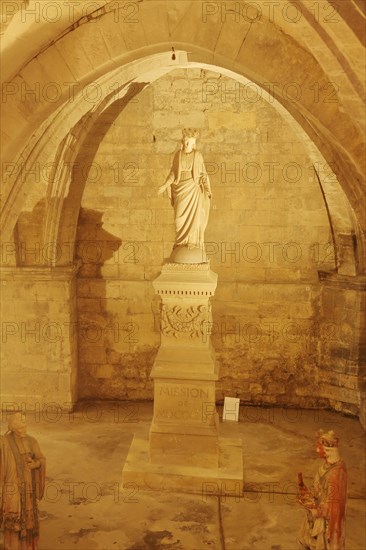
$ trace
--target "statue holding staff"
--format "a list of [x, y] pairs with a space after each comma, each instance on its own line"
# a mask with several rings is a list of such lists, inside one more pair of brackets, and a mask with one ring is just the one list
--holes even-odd
[[345, 550], [345, 513], [347, 494], [347, 472], [345, 464], [339, 455], [338, 440], [333, 431], [325, 433], [321, 430], [318, 434], [316, 449], [318, 456], [324, 459], [315, 477], [312, 489], [308, 489], [303, 482], [301, 472], [299, 475], [299, 486], [298, 503], [304, 507], [307, 513], [303, 523], [298, 541], [300, 548], [304, 550]]

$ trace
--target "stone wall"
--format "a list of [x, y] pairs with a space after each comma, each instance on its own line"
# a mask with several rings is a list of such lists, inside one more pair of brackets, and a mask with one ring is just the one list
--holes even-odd
[[[202, 151], [211, 180], [213, 196], [209, 223], [205, 237], [212, 268], [218, 275], [218, 287], [213, 303], [214, 326], [209, 327], [221, 369], [217, 397], [229, 394], [238, 396], [247, 402], [301, 406], [357, 406], [357, 391], [343, 393], [344, 380], [341, 376], [328, 378], [332, 355], [323, 351], [335, 337], [334, 323], [338, 323], [325, 307], [327, 296], [318, 280], [318, 270], [334, 270], [335, 263], [329, 223], [322, 193], [305, 149], [294, 132], [275, 110], [254, 91], [216, 73], [191, 69], [175, 71], [144, 89], [132, 102], [100, 119], [95, 131], [95, 142], [101, 141], [88, 175], [78, 226], [77, 257], [81, 262], [77, 283], [79, 386], [80, 398], [152, 399], [153, 392], [149, 374], [160, 342], [159, 325], [159, 301], [154, 295], [151, 282], [159, 274], [162, 263], [169, 256], [174, 240], [173, 210], [166, 196], [157, 196], [157, 190], [169, 173], [173, 153], [177, 150], [182, 127], [193, 126], [202, 129], [197, 147]], [[344, 367], [343, 374], [354, 388], [356, 372], [350, 373]]]
[[[323, 288], [320, 305], [319, 318], [320, 337], [318, 343], [319, 361], [320, 365], [318, 390], [321, 395], [329, 399], [330, 405], [336, 409], [353, 414], [360, 414], [361, 423], [365, 426], [365, 403], [364, 403], [366, 375], [365, 335], [365, 292], [364, 283], [360, 283], [355, 279], [345, 278], [322, 274]], [[328, 335], [324, 331], [324, 327], [328, 327]]]
[[75, 281], [73, 269], [67, 268], [51, 269], [38, 266], [26, 268], [1, 268], [1, 317], [2, 321], [1, 372], [2, 410], [21, 410], [26, 408], [45, 415], [52, 422], [62, 409], [69, 410], [77, 399], [77, 347]]

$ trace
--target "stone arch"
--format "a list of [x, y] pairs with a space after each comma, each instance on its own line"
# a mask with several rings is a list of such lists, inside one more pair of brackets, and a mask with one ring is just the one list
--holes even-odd
[[[164, 52], [167, 59], [171, 58], [171, 46], [186, 53], [188, 61], [214, 64], [245, 76], [273, 94], [300, 123], [322, 152], [328, 163], [334, 163], [334, 169], [361, 225], [363, 226], [362, 159], [362, 140], [360, 129], [343, 107], [344, 99], [337, 95], [337, 103], [330, 102], [324, 107], [332, 83], [312, 53], [305, 48], [303, 42], [284, 32], [289, 30], [290, 22], [284, 18], [278, 23], [257, 13], [249, 14], [253, 6], [244, 2], [246, 17], [235, 13], [235, 26], [230, 25], [229, 15], [223, 20], [222, 13], [202, 14], [197, 3], [191, 2], [174, 3], [167, 18], [163, 18], [165, 3], [158, 2], [139, 5], [140, 26], [133, 37], [128, 35], [132, 23], [118, 20], [118, 12], [111, 2], [77, 20], [70, 26], [63, 20], [62, 32], [40, 45], [36, 56], [27, 59], [19, 69], [5, 84], [6, 109], [3, 126], [5, 163], [16, 166], [25, 161], [25, 142], [32, 141], [33, 130], [46, 118], [52, 117], [55, 110], [66, 106], [71, 84], [74, 93], [120, 66], [125, 64], [127, 73], [133, 79], [132, 60], [138, 61], [153, 53]], [[4, 229], [13, 227], [22, 206], [16, 207], [12, 196], [22, 197], [21, 188], [13, 188], [14, 178], [10, 176], [5, 183]], [[61, 92], [57, 101], [51, 102], [44, 96], [50, 81]], [[295, 101], [288, 90], [301, 88], [301, 97]], [[311, 26], [304, 16], [303, 25], [309, 41]], [[154, 24], [160, 16], [163, 24], [157, 31]], [[48, 63], [51, 57], [58, 60], [57, 67]], [[351, 77], [347, 89], [356, 86]], [[358, 29], [358, 20], [355, 16], [352, 20]], [[344, 23], [353, 37], [355, 32]], [[8, 217], [12, 211], [12, 223]], [[122, 34], [126, 39], [121, 43]], [[302, 13], [306, 10], [302, 3]], [[75, 48], [80, 44], [80, 52]]]
[[[185, 67], [200, 67], [223, 73], [235, 78], [244, 85], [253, 87], [253, 83], [231, 71], [205, 64], [187, 62], [184, 52], [177, 52], [181, 60], [179, 65], [172, 65], [169, 57], [157, 55], [138, 62], [139, 71], [144, 71], [132, 81], [119, 86], [110, 93], [109, 88], [115, 78], [120, 78], [123, 70], [115, 71], [100, 81], [104, 92], [99, 100], [91, 109], [87, 100], [80, 94], [75, 104], [68, 104], [58, 112], [53, 124], [49, 124], [46, 131], [41, 129], [40, 145], [52, 143], [51, 136], [55, 136], [55, 126], [57, 117], [61, 119], [58, 123], [60, 144], [57, 146], [55, 156], [50, 158], [47, 146], [39, 153], [44, 163], [48, 159], [51, 166], [50, 176], [44, 204], [44, 219], [39, 216], [40, 208], [34, 209], [34, 216], [39, 222], [39, 241], [45, 246], [54, 243], [56, 249], [62, 250], [61, 242], [73, 243], [75, 239], [76, 226], [86, 175], [79, 174], [74, 178], [73, 167], [79, 165], [78, 156], [82, 153], [85, 142], [89, 139], [93, 126], [113, 102], [120, 101], [122, 107], [127, 102], [146, 85], [174, 68]], [[354, 244], [355, 237], [362, 242], [362, 233], [333, 172], [317, 148], [300, 125], [273, 96], [254, 84], [255, 92], [271, 103], [301, 136], [313, 160], [318, 179], [323, 191], [329, 214], [340, 273], [355, 275], [363, 270], [362, 245], [355, 249]], [[49, 263], [61, 265], [70, 262], [70, 254], [65, 251], [66, 258], [61, 254]], [[18, 229], [17, 238], [26, 240], [26, 236]], [[18, 185], [24, 184], [26, 178], [18, 175]], [[70, 119], [74, 119], [74, 125], [69, 129]], [[35, 163], [39, 161], [37, 154]], [[152, 70], [152, 65], [158, 66]], [[26, 221], [29, 225], [29, 216]]]

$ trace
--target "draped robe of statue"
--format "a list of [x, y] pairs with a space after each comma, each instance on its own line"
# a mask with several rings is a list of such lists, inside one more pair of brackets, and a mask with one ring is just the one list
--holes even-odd
[[320, 467], [315, 477], [312, 493], [315, 497], [316, 501], [315, 516], [311, 511], [307, 511], [307, 516], [304, 521], [299, 538], [301, 548], [308, 548], [312, 550], [345, 550], [345, 512], [347, 493], [347, 472], [344, 461], [340, 460], [333, 464], [324, 462]]
[[164, 185], [168, 192], [169, 197], [174, 208], [176, 238], [174, 247], [181, 246], [186, 246], [189, 248], [204, 248], [204, 232], [207, 226], [209, 213], [211, 192], [209, 178], [207, 174], [202, 155], [199, 151], [194, 150], [190, 153], [186, 153], [182, 150], [175, 154], [171, 171]]
[[[1, 461], [0, 465], [1, 485], [1, 526], [4, 532], [4, 550], [37, 550], [38, 546], [39, 528], [38, 510], [37, 501], [43, 497], [45, 482], [45, 457], [41, 452], [37, 441], [31, 436], [20, 437], [11, 432], [1, 437]], [[26, 465], [29, 459], [40, 462], [40, 466], [30, 470]]]

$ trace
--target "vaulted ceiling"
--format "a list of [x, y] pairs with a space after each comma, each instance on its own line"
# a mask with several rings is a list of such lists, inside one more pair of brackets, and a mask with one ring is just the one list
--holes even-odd
[[127, 101], [151, 82], [177, 67], [206, 66], [256, 84], [294, 124], [317, 152], [320, 160], [319, 176], [330, 171], [336, 175], [336, 183], [324, 189], [332, 220], [343, 244], [348, 240], [348, 248], [358, 244], [353, 275], [363, 271], [365, 215], [365, 117], [364, 113], [365, 71], [364, 57], [365, 31], [364, 3], [360, 0], [346, 0], [336, 3], [323, 0], [313, 3], [303, 0], [267, 2], [203, 2], [195, 0], [148, 0], [125, 2], [118, 0], [43, 2], [21, 0], [2, 3], [2, 106], [2, 186], [1, 223], [3, 239], [10, 241], [21, 214], [27, 212], [40, 239], [56, 240], [74, 235], [83, 190], [72, 185], [71, 167], [98, 116], [112, 103], [125, 97]]

